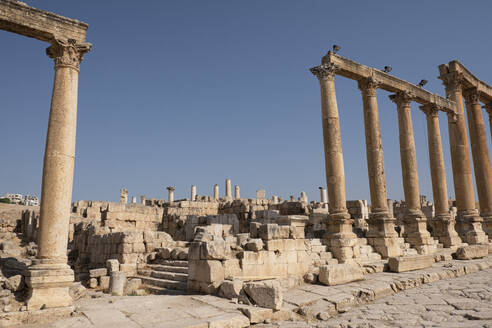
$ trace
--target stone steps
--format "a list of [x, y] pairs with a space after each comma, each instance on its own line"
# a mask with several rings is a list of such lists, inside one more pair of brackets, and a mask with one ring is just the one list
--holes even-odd
[[180, 273], [169, 272], [161, 271], [152, 271], [150, 277], [154, 278], [158, 278], [160, 279], [176, 281], [187, 282], [188, 276], [188, 274]]
[[188, 267], [180, 266], [175, 266], [156, 264], [147, 264], [147, 267], [153, 271], [171, 272], [178, 273], [183, 273], [187, 274], [188, 272]]
[[155, 264], [158, 264], [166, 266], [185, 267], [187, 268], [188, 266], [188, 261], [184, 260], [162, 260], [158, 261], [155, 261]]
[[182, 281], [179, 281], [163, 279], [145, 276], [136, 276], [136, 278], [140, 278], [145, 286], [149, 291], [152, 291], [152, 288], [154, 287], [167, 288], [165, 289], [177, 290], [186, 291], [187, 289], [187, 283]]

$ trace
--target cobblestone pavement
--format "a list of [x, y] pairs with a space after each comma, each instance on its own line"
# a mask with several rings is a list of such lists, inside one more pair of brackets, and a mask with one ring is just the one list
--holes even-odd
[[483, 271], [458, 278], [431, 283], [384, 298], [370, 304], [350, 309], [349, 311], [326, 321], [313, 324], [298, 322], [282, 322], [275, 324], [256, 325], [255, 328], [279, 327], [283, 328], [322, 327], [352, 328], [367, 327], [444, 327], [448, 328], [483, 327], [492, 328], [492, 268]]

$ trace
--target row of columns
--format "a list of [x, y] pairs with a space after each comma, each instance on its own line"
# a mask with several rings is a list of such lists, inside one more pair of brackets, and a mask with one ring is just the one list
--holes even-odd
[[[449, 212], [447, 188], [438, 116], [438, 108], [430, 103], [419, 107], [427, 116], [427, 125], [431, 176], [436, 213], [433, 223], [435, 235], [445, 247], [455, 247], [463, 241], [472, 244], [483, 243], [487, 240], [481, 226], [481, 219], [475, 209], [471, 171], [469, 161], [467, 140], [460, 85], [455, 79], [448, 78], [445, 83], [450, 98], [457, 103], [457, 114], [448, 114], [448, 122], [455, 189], [458, 211], [458, 221], [455, 228], [455, 222]], [[337, 68], [334, 64], [325, 64], [311, 69], [312, 73], [319, 79], [321, 91], [321, 103], [326, 175], [329, 204], [328, 229], [327, 240], [338, 259], [345, 262], [358, 258], [349, 240], [353, 237], [350, 216], [345, 205], [346, 197], [344, 169], [338, 109], [334, 81]], [[372, 78], [357, 81], [362, 94], [368, 174], [372, 209], [368, 222], [369, 227], [368, 240], [383, 257], [399, 256], [401, 251], [397, 241], [398, 236], [395, 230], [395, 220], [388, 207], [383, 153], [377, 99], [378, 82]], [[434, 252], [435, 243], [427, 229], [426, 218], [421, 209], [416, 154], [410, 107], [413, 95], [407, 92], [400, 92], [389, 97], [397, 106], [401, 163], [405, 200], [407, 207], [404, 219], [404, 238], [422, 254]], [[466, 92], [468, 118], [476, 178], [482, 216], [489, 218], [492, 213], [492, 178], [486, 139], [478, 96], [472, 92]]]

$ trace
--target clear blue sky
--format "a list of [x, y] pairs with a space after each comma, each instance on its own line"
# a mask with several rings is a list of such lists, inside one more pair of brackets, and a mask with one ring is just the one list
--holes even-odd
[[[165, 186], [176, 185], [176, 198], [189, 197], [190, 184], [197, 184], [198, 194], [211, 194], [213, 184], [219, 183], [223, 195], [225, 177], [240, 185], [243, 197], [253, 197], [256, 189], [266, 189], [268, 198], [274, 193], [284, 197], [306, 191], [311, 199], [319, 199], [317, 187], [325, 185], [320, 106], [319, 83], [307, 69], [320, 63], [320, 59], [335, 43], [342, 46], [341, 55], [374, 67], [392, 66], [394, 75], [416, 83], [425, 77], [428, 90], [444, 95], [444, 88], [437, 78], [437, 65], [458, 59], [482, 80], [492, 83], [491, 46], [490, 42], [492, 2], [483, 0], [472, 3], [454, 0], [424, 1], [293, 1], [289, 0], [213, 1], [52, 1], [26, 1], [30, 5], [87, 22], [90, 26], [87, 38], [94, 46], [82, 63], [79, 87], [77, 146], [73, 199], [118, 200], [120, 187], [129, 188], [129, 195], [166, 198]], [[0, 30], [1, 55], [0, 68], [0, 138], [3, 142], [0, 169], [0, 194], [11, 192], [40, 194], [43, 156], [53, 79], [53, 62], [45, 54], [46, 43]], [[348, 199], [369, 199], [361, 96], [355, 82], [337, 76], [336, 85], [340, 113]], [[384, 90], [378, 94], [389, 198], [403, 199], [396, 108]], [[422, 194], [432, 195], [428, 162], [425, 116], [415, 103], [412, 108]], [[450, 198], [454, 196], [451, 172], [446, 117], [440, 116]], [[489, 138], [488, 117], [483, 112]]]

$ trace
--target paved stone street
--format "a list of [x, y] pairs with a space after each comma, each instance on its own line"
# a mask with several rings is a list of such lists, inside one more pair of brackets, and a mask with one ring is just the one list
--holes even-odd
[[[492, 327], [492, 269], [489, 269], [457, 278], [438, 281], [382, 298], [370, 304], [349, 308], [346, 312], [327, 320], [307, 323], [302, 321], [281, 321], [273, 323], [254, 325], [259, 328], [356, 327]], [[38, 328], [73, 328], [92, 327], [145, 328], [156, 327], [160, 328], [183, 327], [204, 328], [211, 327], [224, 328], [245, 327], [249, 325], [249, 320], [237, 307], [248, 308], [259, 316], [264, 309], [235, 304], [227, 300], [207, 295], [200, 296], [184, 295], [150, 296], [142, 297], [136, 296], [118, 297], [103, 295], [101, 298], [79, 300], [76, 306], [79, 316], [63, 319], [51, 324], [26, 325], [21, 327]], [[303, 318], [292, 314], [291, 318]]]

